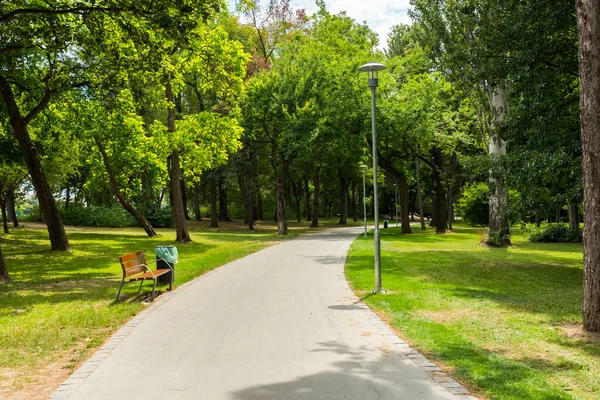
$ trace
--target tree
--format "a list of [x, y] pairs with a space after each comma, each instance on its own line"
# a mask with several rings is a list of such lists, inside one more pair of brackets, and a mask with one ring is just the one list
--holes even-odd
[[597, 197], [600, 192], [600, 165], [598, 161], [600, 155], [600, 6], [597, 2], [590, 0], [577, 0], [577, 11], [579, 35], [579, 47], [581, 94], [581, 134], [583, 161], [584, 199], [584, 288], [582, 308], [584, 330], [595, 331], [600, 330], [600, 249], [597, 244], [600, 237], [600, 202]]
[[[487, 149], [493, 164], [501, 164], [506, 152], [506, 139], [504, 135], [503, 122], [508, 112], [508, 99], [506, 88], [508, 78], [506, 61], [509, 57], [510, 28], [511, 22], [506, 16], [512, 7], [512, 3], [493, 0], [464, 1], [430, 0], [413, 0], [414, 7], [411, 14], [423, 29], [420, 39], [432, 53], [432, 59], [436, 61], [437, 66], [451, 81], [462, 84], [464, 92], [476, 99], [478, 104], [476, 109], [481, 121], [480, 126], [487, 145]], [[489, 230], [508, 237], [506, 177], [499, 174], [500, 168], [490, 170], [490, 184], [492, 188], [490, 195], [490, 205]]]
[[[132, 1], [125, 3], [115, 0], [73, 2], [69, 0], [59, 0], [52, 3], [36, 2], [32, 4], [20, 2], [4, 2], [0, 4], [0, 36], [5, 39], [0, 48], [0, 93], [7, 110], [14, 135], [24, 156], [48, 228], [52, 250], [70, 251], [70, 245], [39, 155], [29, 132], [29, 125], [48, 105], [54, 97], [75, 87], [99, 84], [91, 75], [108, 60], [114, 61], [112, 50], [120, 48], [119, 40], [140, 45], [147, 41], [151, 31], [155, 35], [185, 34], [185, 30], [202, 19], [206, 19], [221, 4], [216, 0], [199, 0], [186, 3]], [[153, 55], [155, 61], [161, 59], [162, 52], [148, 52], [146, 56], [147, 63], [136, 65], [153, 68], [149, 58]], [[127, 64], [126, 57], [115, 61], [112, 66], [123, 66]], [[105, 57], [89, 57], [93, 50], [100, 50]], [[127, 32], [122, 36], [115, 35], [116, 31]]]

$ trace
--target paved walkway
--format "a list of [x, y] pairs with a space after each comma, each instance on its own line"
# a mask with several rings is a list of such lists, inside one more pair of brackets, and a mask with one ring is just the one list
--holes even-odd
[[343, 270], [347, 250], [362, 228], [343, 228], [303, 237], [274, 246], [229, 264], [159, 297], [156, 302], [119, 331], [89, 360], [81, 367], [52, 395], [52, 399], [227, 399], [237, 400], [314, 399], [473, 399], [464, 388], [446, 376], [436, 367], [401, 341], [364, 305], [348, 289]]

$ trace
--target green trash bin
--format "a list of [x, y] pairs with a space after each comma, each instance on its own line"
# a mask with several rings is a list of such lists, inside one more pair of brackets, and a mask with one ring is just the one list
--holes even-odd
[[166, 269], [170, 267], [173, 270], [169, 273], [166, 273], [158, 277], [158, 281], [161, 283], [167, 283], [174, 282], [174, 267], [178, 260], [178, 251], [176, 247], [171, 245], [160, 245], [155, 247], [156, 259], [156, 269]]

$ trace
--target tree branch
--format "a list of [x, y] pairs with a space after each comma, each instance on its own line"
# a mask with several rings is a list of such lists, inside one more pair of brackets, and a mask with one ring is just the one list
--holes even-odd
[[49, 88], [48, 83], [52, 75], [49, 73], [44, 79], [44, 85], [45, 83], [44, 91], [44, 95], [36, 107], [29, 112], [24, 118], [27, 124], [30, 123], [32, 119], [47, 106], [51, 98], [51, 92]]
[[60, 9], [25, 8], [14, 10], [7, 14], [0, 16], [0, 23], [5, 23], [17, 18], [21, 15], [30, 15], [34, 14], [51, 15], [80, 14], [88, 12], [103, 12], [107, 13], [114, 12], [128, 12], [126, 11], [149, 13], [141, 10], [117, 7], [72, 7], [74, 8]]
[[17, 104], [10, 84], [6, 78], [0, 75], [0, 92], [7, 108], [8, 113], [10, 120], [21, 117], [20, 111]]

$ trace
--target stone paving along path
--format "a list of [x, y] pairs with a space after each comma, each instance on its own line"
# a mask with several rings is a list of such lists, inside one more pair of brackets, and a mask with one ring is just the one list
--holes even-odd
[[362, 232], [362, 228], [343, 228], [302, 237], [266, 249], [231, 263], [159, 297], [156, 302], [121, 329], [90, 359], [85, 363], [52, 395], [51, 399], [218, 399], [247, 400], [301, 399], [455, 399], [474, 399], [465, 388], [442, 373], [438, 368], [398, 339], [384, 323], [352, 294], [345, 280], [343, 269], [347, 251], [354, 238]]

